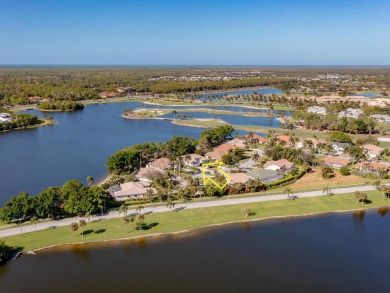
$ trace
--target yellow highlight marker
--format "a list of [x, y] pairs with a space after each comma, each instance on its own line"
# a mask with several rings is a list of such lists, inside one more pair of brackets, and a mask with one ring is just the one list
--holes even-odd
[[[221, 162], [211, 162], [213, 163], [208, 163], [202, 164], [202, 177], [204, 185], [206, 185], [209, 181], [222, 190], [231, 180], [231, 178], [226, 172], [221, 169], [221, 167], [223, 163]], [[220, 185], [215, 181], [211, 178], [207, 178], [205, 172], [205, 167], [207, 167], [208, 166], [217, 166], [217, 170], [226, 178], [226, 181], [222, 186]]]

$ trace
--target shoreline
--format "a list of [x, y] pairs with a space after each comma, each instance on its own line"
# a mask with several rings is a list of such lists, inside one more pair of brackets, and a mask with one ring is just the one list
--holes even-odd
[[[21, 252], [18, 256], [35, 254], [37, 252], [43, 251], [49, 249], [75, 245], [91, 245], [105, 243], [109, 244], [112, 242], [120, 242], [129, 240], [133, 240], [149, 238], [159, 238], [179, 235], [183, 235], [188, 234], [189, 238], [193, 233], [200, 233], [205, 230], [209, 230], [216, 229], [222, 226], [234, 225], [236, 224], [257, 222], [275, 220], [290, 219], [303, 218], [307, 218], [312, 216], [316, 216], [330, 214], [338, 214], [354, 212], [365, 211], [363, 212], [374, 210], [381, 207], [359, 207], [361, 208], [342, 210], [338, 210], [322, 212], [316, 212], [301, 214], [296, 214], [280, 216], [272, 216], [261, 218], [253, 219], [247, 218], [243, 220], [212, 224], [201, 227], [191, 229], [187, 229], [176, 231], [161, 233], [153, 233], [142, 235], [132, 236], [128, 237], [99, 240], [88, 241], [80, 242], [68, 242], [56, 244], [51, 245], [37, 248]], [[388, 207], [388, 205], [382, 207]]]
[[50, 120], [42, 118], [39, 118], [40, 121], [42, 121], [42, 123], [37, 124], [24, 127], [15, 128], [6, 130], [0, 131], [0, 135], [2, 133], [7, 133], [15, 131], [28, 130], [37, 128], [45, 126], [54, 125], [58, 124], [59, 123], [53, 120], [53, 123], [50, 122]]

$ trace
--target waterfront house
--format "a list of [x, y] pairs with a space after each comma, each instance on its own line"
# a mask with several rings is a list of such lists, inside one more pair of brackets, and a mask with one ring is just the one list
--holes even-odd
[[287, 173], [291, 171], [294, 167], [294, 163], [291, 162], [285, 159], [279, 159], [281, 160], [273, 161], [269, 161], [264, 164], [264, 169], [268, 170], [281, 171]]
[[237, 146], [239, 148], [245, 148], [245, 141], [243, 139], [235, 138], [233, 139], [228, 141], [225, 143]]
[[127, 182], [129, 183], [125, 183], [118, 185], [116, 185], [110, 188], [110, 192], [113, 197], [118, 201], [125, 201], [129, 199], [141, 198], [144, 197], [148, 190], [149, 189], [154, 193], [157, 191], [153, 188], [150, 188], [150, 184], [146, 182]]
[[321, 161], [325, 164], [332, 167], [336, 168], [340, 168], [344, 166], [346, 166], [350, 164], [350, 160], [346, 158], [335, 157], [331, 156], [324, 157]]
[[157, 169], [149, 168], [140, 168], [136, 175], [135, 176], [137, 179], [143, 182], [152, 182], [155, 177], [162, 176], [165, 172], [166, 171]]
[[364, 153], [368, 155], [371, 159], [380, 157], [384, 149], [378, 146], [370, 144], [366, 144], [368, 145], [363, 145], [363, 147]]
[[211, 152], [206, 153], [205, 156], [206, 158], [210, 158], [216, 160], [216, 161], [220, 161], [222, 158], [222, 156], [228, 154], [229, 150], [232, 150], [242, 148], [232, 144], [225, 143], [217, 147]]
[[249, 135], [249, 134], [245, 136], [244, 137], [245, 143], [248, 144], [260, 143], [261, 144], [266, 142], [267, 141], [266, 138], [260, 136], [256, 134]]
[[202, 163], [206, 160], [206, 158], [197, 154], [191, 154], [189, 159], [188, 160], [184, 160], [184, 164], [188, 166], [195, 167], [200, 167]]
[[166, 170], [170, 168], [171, 168], [171, 161], [167, 158], [160, 158], [152, 162], [147, 165], [147, 168], [150, 168], [160, 170]]
[[8, 113], [0, 113], [0, 123], [3, 122], [11, 122], [13, 120], [12, 116]]
[[284, 177], [283, 176], [283, 175], [273, 170], [269, 170], [258, 168], [254, 168], [256, 169], [253, 169], [247, 173], [248, 177], [252, 179], [256, 179], [263, 183], [267, 183], [278, 180]]

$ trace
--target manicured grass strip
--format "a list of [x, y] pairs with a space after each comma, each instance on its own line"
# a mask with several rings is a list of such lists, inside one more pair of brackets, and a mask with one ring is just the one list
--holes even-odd
[[[88, 222], [86, 227], [87, 235], [83, 238], [81, 235], [81, 230], [77, 231], [75, 236], [69, 226], [53, 229], [34, 232], [4, 238], [5, 242], [9, 245], [22, 247], [27, 250], [63, 243], [68, 243], [98, 241], [123, 238], [158, 233], [166, 233], [194, 229], [204, 227], [209, 225], [240, 221], [266, 218], [280, 216], [299, 215], [356, 209], [362, 208], [357, 202], [353, 194], [348, 194], [307, 198], [300, 198], [296, 200], [290, 200], [271, 201], [258, 203], [185, 210], [145, 215], [145, 223], [155, 225], [148, 230], [136, 231], [132, 230], [132, 224], [128, 224], [129, 233], [126, 233], [122, 218], [111, 219], [92, 222]], [[389, 205], [390, 201], [384, 200], [381, 194], [377, 191], [366, 192], [371, 203], [365, 205], [364, 208], [373, 208]], [[249, 208], [256, 214], [247, 218], [244, 217], [243, 209]]]

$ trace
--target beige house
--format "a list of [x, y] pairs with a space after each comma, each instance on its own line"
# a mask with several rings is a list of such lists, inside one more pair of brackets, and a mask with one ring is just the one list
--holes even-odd
[[287, 172], [291, 171], [294, 167], [294, 163], [291, 162], [285, 159], [281, 159], [277, 161], [269, 161], [265, 163], [263, 167], [267, 170], [271, 170], [278, 171]]
[[156, 190], [154, 188], [150, 188], [150, 184], [145, 182], [127, 182], [129, 183], [125, 183], [118, 185], [116, 185], [116, 188], [111, 191], [111, 195], [118, 201], [125, 201], [129, 199], [139, 198], [140, 197], [144, 197], [147, 192], [148, 189], [151, 189], [155, 194]]
[[231, 185], [238, 183], [246, 184], [250, 178], [248, 176], [246, 173], [230, 173], [228, 174], [231, 179], [229, 183]]
[[380, 157], [384, 149], [378, 146], [370, 144], [366, 144], [368, 145], [363, 145], [363, 149], [366, 154], [371, 158], [375, 158]]
[[167, 158], [160, 158], [148, 164], [147, 167], [148, 168], [156, 169], [161, 170], [166, 170], [170, 168], [171, 167], [171, 163], [169, 159]]

